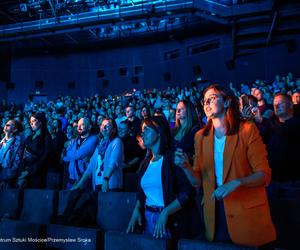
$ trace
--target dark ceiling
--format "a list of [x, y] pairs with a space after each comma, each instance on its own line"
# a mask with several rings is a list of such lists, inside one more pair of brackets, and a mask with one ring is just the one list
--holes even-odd
[[152, 1], [132, 0], [0, 0], [0, 50], [4, 49], [19, 53], [32, 53], [36, 51], [48, 52], [53, 50], [66, 52], [73, 49], [88, 49], [135, 45], [141, 43], [150, 43], [162, 40], [180, 40], [187, 37], [216, 32], [222, 30], [231, 31], [233, 37], [234, 53], [238, 54], [240, 50], [249, 50], [263, 46], [267, 46], [280, 41], [293, 39], [300, 34], [300, 1], [294, 0], [221, 0], [217, 1], [209, 0], [156, 0]]

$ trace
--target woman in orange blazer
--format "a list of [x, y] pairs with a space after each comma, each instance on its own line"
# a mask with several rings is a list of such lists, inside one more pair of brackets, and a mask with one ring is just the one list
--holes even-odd
[[265, 186], [270, 183], [271, 171], [268, 165], [266, 150], [255, 124], [240, 120], [238, 99], [230, 91], [219, 85], [212, 85], [204, 90], [203, 108], [208, 119], [207, 125], [195, 135], [195, 152], [194, 167], [190, 166], [186, 156], [181, 150], [177, 150], [175, 159], [176, 165], [181, 166], [192, 184], [196, 186], [202, 185], [204, 195], [202, 200], [207, 239], [211, 241], [230, 242], [241, 245], [254, 246], [261, 246], [276, 240], [275, 229], [271, 219]]

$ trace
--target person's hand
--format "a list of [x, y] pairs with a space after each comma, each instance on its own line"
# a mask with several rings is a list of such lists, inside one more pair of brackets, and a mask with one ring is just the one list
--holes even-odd
[[263, 115], [264, 118], [269, 119], [274, 116], [274, 111], [272, 110], [266, 110]]
[[127, 233], [134, 232], [134, 229], [137, 222], [141, 227], [142, 223], [142, 218], [140, 210], [136, 209], [135, 209], [132, 215], [128, 226], [126, 231]]
[[27, 161], [28, 162], [32, 162], [35, 158], [33, 154], [31, 153], [25, 148], [23, 156], [23, 160]]
[[166, 233], [166, 226], [168, 218], [168, 215], [166, 211], [164, 210], [162, 210], [156, 223], [153, 235], [153, 237], [158, 238], [163, 238], [163, 237]]
[[254, 117], [254, 115], [252, 111], [252, 107], [248, 106], [244, 106], [241, 112], [241, 117], [247, 120], [252, 120]]
[[216, 188], [212, 195], [212, 199], [222, 200], [223, 199], [228, 195], [235, 190], [241, 185], [241, 181], [237, 180], [233, 180]]
[[109, 190], [109, 185], [108, 180], [103, 179], [102, 186], [102, 192], [108, 192]]
[[22, 171], [20, 177], [19, 175], [19, 179], [23, 179], [30, 173], [26, 170], [24, 171]]
[[175, 152], [175, 156], [174, 161], [175, 165], [176, 165], [182, 168], [186, 168], [189, 167], [189, 159], [186, 153], [185, 154], [181, 148], [177, 148]]
[[22, 189], [23, 187], [24, 189], [27, 183], [26, 179], [24, 178], [20, 178], [19, 176], [17, 183], [18, 188]]

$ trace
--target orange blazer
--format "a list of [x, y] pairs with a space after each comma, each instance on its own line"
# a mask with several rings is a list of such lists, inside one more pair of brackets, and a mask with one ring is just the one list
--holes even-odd
[[[274, 226], [271, 219], [268, 201], [265, 186], [260, 186], [256, 187], [240, 187], [223, 199], [228, 230], [232, 241], [236, 244], [252, 246], [260, 246], [276, 239], [276, 234]], [[241, 122], [238, 134], [227, 136], [225, 144], [223, 164], [223, 182], [224, 184], [232, 180], [250, 175], [258, 171], [262, 171], [265, 175], [266, 185], [269, 184], [271, 177], [271, 170], [268, 164], [266, 150], [255, 124], [251, 122]], [[202, 200], [204, 212], [204, 217], [207, 239], [213, 241], [215, 230], [215, 201], [211, 199], [212, 194], [216, 188], [215, 179], [214, 156], [214, 132], [212, 127], [207, 136], [203, 136], [203, 130], [198, 131], [195, 136], [195, 150], [194, 169], [201, 177], [204, 195]]]

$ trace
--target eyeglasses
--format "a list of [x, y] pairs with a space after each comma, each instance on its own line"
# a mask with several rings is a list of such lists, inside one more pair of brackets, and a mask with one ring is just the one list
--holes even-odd
[[215, 101], [221, 96], [215, 95], [211, 95], [210, 97], [206, 99], [202, 99], [200, 102], [202, 106], [210, 105], [211, 104], [215, 103]]

